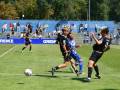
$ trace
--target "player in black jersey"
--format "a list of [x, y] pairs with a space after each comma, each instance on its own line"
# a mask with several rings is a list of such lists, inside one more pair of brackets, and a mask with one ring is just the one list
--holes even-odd
[[92, 35], [92, 36], [96, 43], [96, 44], [93, 45], [93, 51], [89, 59], [88, 64], [88, 74], [87, 81], [90, 81], [91, 79], [92, 72], [93, 66], [96, 73], [95, 75], [99, 80], [101, 78], [99, 73], [99, 69], [97, 64], [96, 64], [99, 59], [101, 58], [105, 51], [109, 50], [110, 49], [111, 37], [109, 36], [109, 32], [108, 28], [105, 28], [101, 30], [101, 35], [103, 36], [99, 39], [98, 40], [93, 32]]
[[24, 37], [25, 37], [25, 45], [22, 49], [22, 53], [24, 49], [28, 47], [29, 47], [29, 51], [31, 51], [32, 47], [31, 42], [29, 37], [29, 33], [26, 33]]
[[72, 62], [72, 57], [70, 55], [68, 44], [69, 44], [67, 36], [68, 36], [69, 32], [70, 31], [66, 28], [65, 28], [63, 29], [62, 30], [62, 34], [59, 33], [57, 39], [57, 43], [59, 44], [60, 48], [62, 54], [64, 59], [64, 63], [57, 66], [53, 68], [52, 69], [52, 76], [54, 76], [54, 72], [59, 69], [67, 67], [69, 63], [70, 63], [72, 67], [78, 76], [78, 70], [77, 70], [75, 65], [73, 61]]

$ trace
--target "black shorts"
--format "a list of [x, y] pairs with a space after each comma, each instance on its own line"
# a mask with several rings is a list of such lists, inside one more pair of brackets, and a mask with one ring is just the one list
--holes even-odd
[[103, 53], [100, 53], [96, 51], [93, 51], [89, 59], [89, 60], [93, 60], [95, 63], [102, 57]]
[[25, 45], [30, 45], [32, 43], [30, 42], [25, 42]]
[[62, 53], [64, 60], [64, 62], [69, 61], [73, 58], [69, 55], [71, 54], [69, 54], [66, 55], [66, 53]]

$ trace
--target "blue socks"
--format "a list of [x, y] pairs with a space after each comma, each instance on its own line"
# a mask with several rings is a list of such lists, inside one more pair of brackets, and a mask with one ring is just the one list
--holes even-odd
[[80, 60], [79, 65], [79, 71], [82, 75], [83, 69], [83, 60]]

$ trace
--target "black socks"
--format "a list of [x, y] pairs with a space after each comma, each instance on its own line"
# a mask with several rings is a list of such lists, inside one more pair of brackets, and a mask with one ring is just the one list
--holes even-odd
[[94, 69], [96, 73], [96, 75], [99, 75], [99, 69], [97, 65], [93, 67], [95, 68]]
[[58, 70], [60, 68], [57, 66], [56, 65], [55, 70]]
[[31, 51], [32, 47], [30, 45], [29, 51]]
[[92, 71], [92, 67], [88, 67], [88, 78], [91, 78]]
[[26, 47], [23, 47], [22, 50], [23, 51]]

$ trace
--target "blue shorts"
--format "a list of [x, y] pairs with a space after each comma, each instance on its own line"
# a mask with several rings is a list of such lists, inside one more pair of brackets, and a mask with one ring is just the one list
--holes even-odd
[[81, 58], [79, 54], [78, 55], [76, 51], [72, 51], [71, 50], [70, 55], [76, 62], [80, 62], [81, 60]]

